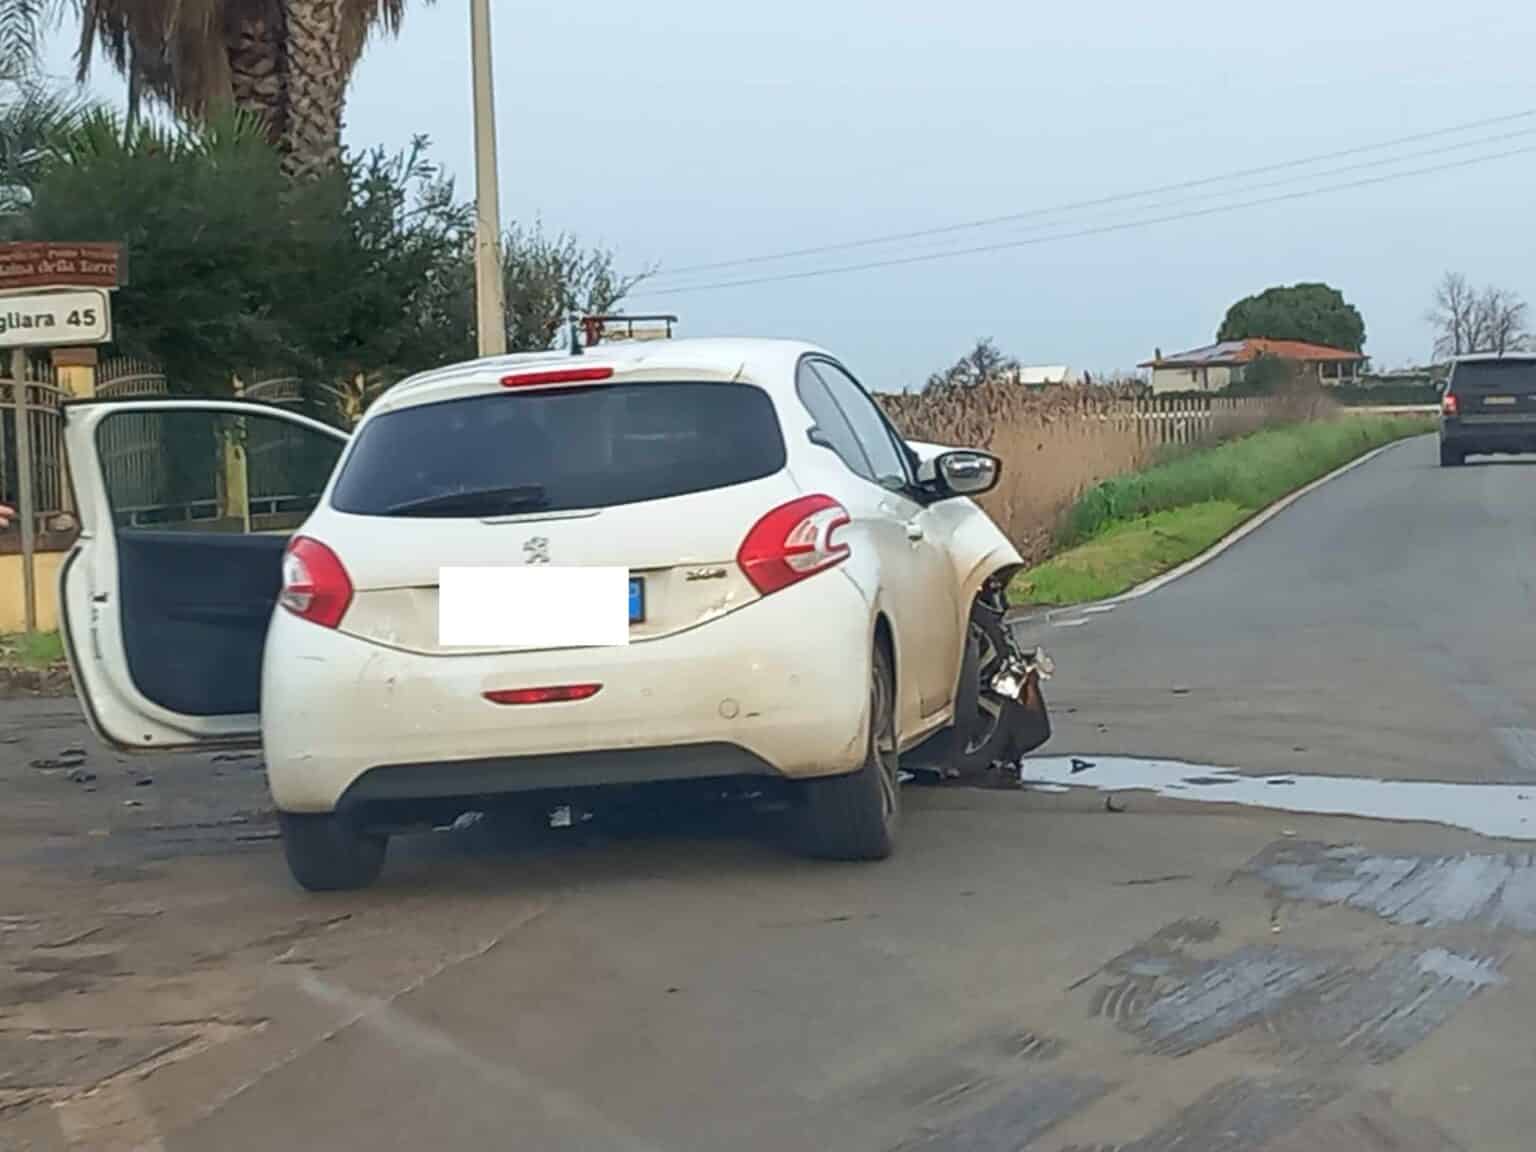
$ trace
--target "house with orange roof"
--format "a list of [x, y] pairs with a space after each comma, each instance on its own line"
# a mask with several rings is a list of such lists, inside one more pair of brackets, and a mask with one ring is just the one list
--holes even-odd
[[1138, 366], [1151, 371], [1151, 386], [1154, 394], [1185, 392], [1218, 392], [1242, 381], [1249, 365], [1264, 357], [1287, 360], [1314, 375], [1326, 386], [1357, 383], [1368, 359], [1363, 353], [1299, 341], [1262, 339], [1246, 339], [1222, 342], [1164, 357], [1159, 348], [1153, 359]]

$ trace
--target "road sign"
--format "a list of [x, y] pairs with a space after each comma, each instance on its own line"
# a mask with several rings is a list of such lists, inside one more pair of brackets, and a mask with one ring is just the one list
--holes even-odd
[[0, 291], [37, 287], [81, 288], [85, 287], [116, 288], [126, 283], [127, 262], [121, 245], [117, 243], [0, 242]]
[[111, 336], [110, 300], [107, 291], [100, 289], [80, 289], [0, 297], [0, 348], [67, 346], [79, 346], [110, 342]]

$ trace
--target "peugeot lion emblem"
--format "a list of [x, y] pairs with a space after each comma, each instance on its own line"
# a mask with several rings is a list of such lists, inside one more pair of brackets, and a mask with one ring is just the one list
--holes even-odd
[[530, 538], [523, 543], [523, 549], [527, 564], [550, 564], [549, 543], [548, 537], [536, 536]]

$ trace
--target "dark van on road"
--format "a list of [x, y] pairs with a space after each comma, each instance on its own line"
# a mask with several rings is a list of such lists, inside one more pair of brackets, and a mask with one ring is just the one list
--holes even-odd
[[1440, 458], [1441, 466], [1461, 466], [1469, 455], [1536, 453], [1536, 355], [1488, 355], [1463, 356], [1455, 361], [1441, 401]]

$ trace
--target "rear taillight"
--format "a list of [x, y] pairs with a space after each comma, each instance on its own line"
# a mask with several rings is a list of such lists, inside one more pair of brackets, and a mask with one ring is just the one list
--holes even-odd
[[1459, 410], [1458, 403], [1456, 396], [1447, 392], [1442, 398], [1441, 407], [1443, 414], [1453, 416], [1457, 415]]
[[577, 684], [556, 686], [486, 691], [483, 695], [485, 699], [493, 703], [505, 705], [532, 705], [583, 701], [593, 697], [602, 689], [600, 684]]
[[848, 512], [837, 501], [826, 495], [810, 495], [778, 507], [760, 519], [747, 536], [738, 553], [737, 561], [747, 578], [762, 595], [769, 595], [841, 562], [849, 556], [849, 547], [834, 538], [836, 531], [850, 523]]
[[285, 553], [283, 564], [283, 585], [279, 602], [289, 611], [301, 618], [328, 628], [338, 627], [350, 604], [353, 594], [353, 587], [345, 569], [336, 554], [325, 545], [311, 538], [300, 536], [291, 541]]

